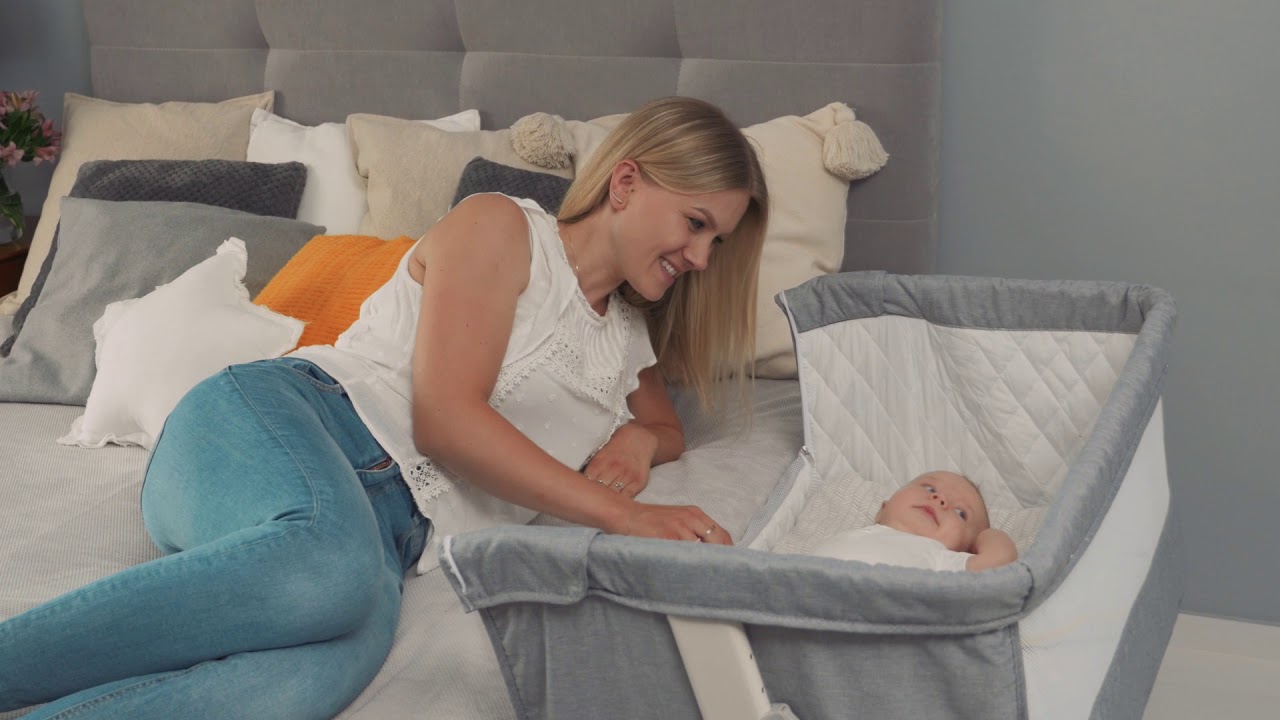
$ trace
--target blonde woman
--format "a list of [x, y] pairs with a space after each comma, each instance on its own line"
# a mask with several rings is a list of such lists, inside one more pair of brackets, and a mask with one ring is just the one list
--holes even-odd
[[664, 381], [683, 382], [708, 402], [723, 379], [745, 377], [753, 344], [755, 282], [768, 210], [763, 174], [749, 142], [715, 106], [688, 98], [668, 98], [645, 105], [615, 130], [572, 184], [556, 219], [530, 201], [494, 194], [472, 196], [448, 213], [407, 254], [391, 279], [364, 304], [360, 319], [332, 346], [304, 348], [284, 358], [228, 368], [195, 387], [172, 413], [150, 459], [142, 499], [147, 531], [167, 556], [118, 573], [0, 624], [0, 711], [47, 702], [29, 718], [87, 715], [97, 718], [333, 717], [375, 676], [393, 642], [405, 571], [434, 567], [438, 538], [500, 523], [525, 522], [540, 512], [617, 534], [729, 544], [728, 534], [700, 509], [639, 503], [651, 466], [678, 458], [685, 445]]

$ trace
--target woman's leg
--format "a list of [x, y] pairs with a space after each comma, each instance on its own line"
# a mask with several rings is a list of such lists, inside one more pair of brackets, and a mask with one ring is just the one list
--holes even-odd
[[247, 717], [298, 720], [333, 718], [377, 675], [392, 642], [399, 612], [401, 596], [399, 573], [386, 572], [380, 580], [365, 625], [335, 639], [280, 649], [246, 652], [198, 664], [192, 668], [122, 680], [62, 698], [36, 710], [23, 720], [68, 720], [78, 718], [133, 720], [182, 718], [186, 720], [239, 720]]
[[120, 572], [0, 624], [0, 709], [25, 706], [129, 678], [184, 670], [201, 663], [244, 653], [330, 641], [345, 636], [360, 637], [385, 583], [387, 546], [363, 485], [386, 480], [386, 457], [355, 416], [341, 390], [284, 362], [237, 366], [204, 382], [188, 395], [171, 416], [150, 463], [143, 501], [149, 532], [162, 549], [181, 552]]

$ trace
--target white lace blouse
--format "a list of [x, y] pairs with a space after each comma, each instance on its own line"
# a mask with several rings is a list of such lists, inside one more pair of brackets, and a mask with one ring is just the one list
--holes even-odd
[[[531, 259], [529, 283], [517, 301], [515, 320], [490, 405], [550, 455], [576, 471], [631, 417], [625, 397], [638, 387], [638, 372], [656, 362], [641, 313], [615, 295], [609, 299], [607, 314], [600, 316], [589, 305], [565, 256], [555, 219], [533, 201], [514, 198], [528, 220]], [[448, 535], [500, 524], [528, 522], [537, 513], [494, 497], [460, 479], [417, 451], [413, 441], [411, 363], [422, 289], [409, 273], [410, 250], [399, 264], [392, 278], [364, 302], [359, 319], [330, 346], [303, 347], [291, 355], [314, 362], [344, 385], [355, 408], [374, 437], [400, 466], [419, 510], [433, 522], [432, 537], [417, 567], [420, 574], [438, 566], [438, 543]]]

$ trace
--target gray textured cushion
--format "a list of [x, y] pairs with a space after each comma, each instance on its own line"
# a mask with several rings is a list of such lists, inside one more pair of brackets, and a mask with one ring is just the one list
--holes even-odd
[[[84, 163], [80, 168], [69, 197], [116, 201], [159, 201], [192, 202], [270, 216], [292, 218], [296, 216], [306, 182], [306, 166], [297, 162], [270, 164], [223, 160], [104, 160]], [[29, 294], [15, 314], [10, 335], [0, 346], [0, 357], [7, 356], [46, 284], [58, 247], [57, 229]]]
[[553, 216], [558, 210], [572, 181], [554, 175], [512, 167], [476, 156], [464, 168], [452, 203], [454, 207], [464, 198], [472, 194], [487, 192], [498, 192], [515, 197], [532, 199]]
[[244, 240], [250, 257], [245, 283], [253, 296], [313, 236], [324, 233], [324, 228], [290, 219], [268, 217], [200, 204], [163, 202], [114, 202], [67, 197], [62, 203], [59, 253], [51, 269], [39, 302], [33, 307], [7, 358], [0, 358], [0, 401], [84, 404], [95, 376], [93, 325], [111, 302], [139, 297], [168, 282], [211, 255], [231, 235]]

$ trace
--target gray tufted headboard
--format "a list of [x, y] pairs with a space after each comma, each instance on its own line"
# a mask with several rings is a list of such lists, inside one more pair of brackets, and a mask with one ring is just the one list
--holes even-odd
[[540, 111], [580, 120], [628, 110], [653, 97], [676, 94], [697, 96], [719, 104], [742, 126], [788, 114], [806, 114], [832, 101], [844, 101], [875, 130], [891, 156], [885, 170], [851, 187], [844, 269], [886, 269], [898, 272], [929, 272], [934, 268], [938, 169], [941, 0], [84, 0], [94, 94], [117, 101], [219, 100], [269, 89], [277, 91], [276, 112], [299, 122], [341, 121], [352, 112], [368, 112], [409, 118], [441, 116], [467, 108], [479, 108], [486, 130], [504, 127], [525, 114]]

